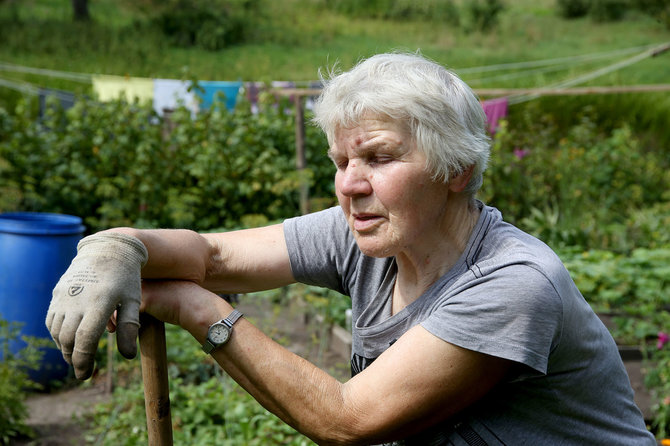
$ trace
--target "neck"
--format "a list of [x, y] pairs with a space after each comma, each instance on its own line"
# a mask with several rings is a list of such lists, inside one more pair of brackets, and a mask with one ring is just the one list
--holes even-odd
[[462, 199], [450, 200], [451, 205], [445, 210], [444, 217], [432, 235], [428, 233], [420, 245], [396, 255], [396, 260], [398, 271], [394, 288], [393, 301], [393, 315], [414, 301], [441, 277], [445, 275], [456, 263], [466, 248], [468, 241], [481, 212], [471, 199], [463, 197], [457, 197]]

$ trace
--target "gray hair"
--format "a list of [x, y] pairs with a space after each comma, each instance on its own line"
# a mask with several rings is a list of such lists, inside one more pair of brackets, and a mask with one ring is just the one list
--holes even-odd
[[465, 191], [473, 196], [481, 186], [490, 150], [490, 139], [486, 132], [486, 117], [477, 96], [458, 76], [440, 65], [418, 54], [396, 53], [376, 55], [361, 61], [348, 72], [340, 73], [334, 68], [328, 74], [328, 78], [322, 77], [324, 87], [321, 94], [314, 104], [314, 121], [325, 133], [331, 145], [336, 129], [354, 126], [367, 116], [386, 117], [398, 123], [406, 123], [416, 147], [424, 153], [427, 159], [427, 168], [436, 180], [448, 182], [451, 177], [458, 175], [470, 166], [474, 166], [473, 175]]

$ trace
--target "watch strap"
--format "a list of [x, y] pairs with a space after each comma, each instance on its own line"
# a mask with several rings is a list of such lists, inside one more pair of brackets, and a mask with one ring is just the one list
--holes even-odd
[[206, 339], [204, 344], [202, 345], [202, 349], [205, 353], [209, 354], [216, 346], [208, 339]]
[[232, 328], [233, 324], [241, 317], [244, 315], [241, 312], [236, 309], [234, 309], [231, 314], [221, 321], [223, 323], [229, 327], [230, 328]]

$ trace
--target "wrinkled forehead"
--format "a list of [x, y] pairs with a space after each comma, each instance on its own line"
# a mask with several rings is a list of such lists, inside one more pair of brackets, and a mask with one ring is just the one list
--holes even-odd
[[339, 120], [332, 123], [331, 130], [327, 136], [329, 145], [333, 145], [336, 138], [340, 137], [346, 134], [350, 135], [353, 131], [382, 127], [403, 133], [413, 140], [412, 127], [407, 119], [400, 119], [394, 118], [386, 114], [377, 113], [366, 110], [363, 110], [357, 114], [352, 113], [341, 116]]

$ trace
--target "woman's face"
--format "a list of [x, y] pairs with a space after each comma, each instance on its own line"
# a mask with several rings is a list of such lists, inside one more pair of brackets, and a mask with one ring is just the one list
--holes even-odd
[[391, 121], [371, 118], [363, 119], [355, 128], [343, 128], [336, 130], [329, 154], [336, 166], [335, 187], [338, 199], [359, 247], [364, 254], [375, 257], [389, 257], [414, 249], [419, 249], [439, 231], [446, 207], [449, 186], [445, 183], [432, 181], [431, 175], [426, 169], [426, 156], [414, 147], [407, 128]]

